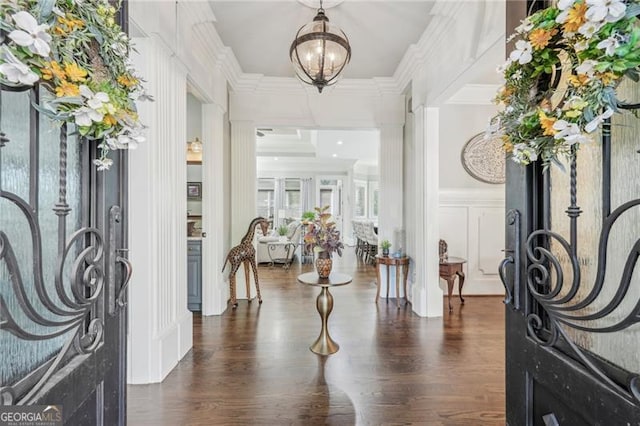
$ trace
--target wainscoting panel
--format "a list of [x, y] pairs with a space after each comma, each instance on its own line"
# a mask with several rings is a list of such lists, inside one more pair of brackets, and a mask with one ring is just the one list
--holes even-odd
[[[504, 191], [502, 187], [497, 190], [475, 191], [459, 190], [446, 190], [440, 191], [440, 238], [447, 240], [449, 256], [460, 257], [467, 259], [465, 270], [466, 280], [462, 294], [475, 295], [500, 295], [504, 292], [498, 276], [497, 267], [504, 255], [502, 251], [504, 244]], [[441, 286], [446, 289], [446, 283], [441, 279]]]

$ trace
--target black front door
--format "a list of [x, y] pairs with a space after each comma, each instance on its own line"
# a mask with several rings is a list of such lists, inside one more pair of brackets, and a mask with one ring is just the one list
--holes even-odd
[[91, 161], [96, 155], [96, 144], [79, 140], [71, 129], [54, 124], [34, 108], [42, 89], [29, 87], [20, 89], [1, 87], [0, 96], [0, 402], [3, 406], [31, 405], [61, 406], [65, 425], [125, 425], [126, 343], [126, 287], [131, 269], [126, 257], [126, 152], [113, 155], [114, 163], [110, 171], [97, 171]]
[[[639, 147], [640, 119], [627, 112], [616, 115], [604, 124], [603, 129], [592, 144], [581, 146], [574, 160], [568, 160], [563, 168], [553, 165], [546, 170], [538, 165], [523, 167], [508, 160], [506, 199], [506, 245], [507, 257], [499, 268], [506, 288], [506, 370], [507, 420], [509, 425], [640, 425], [640, 326], [640, 270], [636, 266], [640, 252], [640, 160]], [[619, 89], [619, 99], [640, 99], [640, 85], [625, 81]], [[512, 29], [525, 15], [521, 2], [506, 2]]]

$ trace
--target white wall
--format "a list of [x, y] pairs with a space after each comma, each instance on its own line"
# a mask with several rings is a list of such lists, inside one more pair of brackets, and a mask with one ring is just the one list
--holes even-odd
[[[463, 293], [472, 295], [487, 294], [503, 294], [504, 290], [497, 273], [497, 267], [504, 255], [500, 250], [504, 248], [504, 185], [487, 184], [473, 178], [463, 168], [460, 155], [465, 142], [486, 128], [489, 118], [496, 113], [496, 107], [492, 105], [443, 105], [440, 110], [440, 220], [440, 237], [448, 242], [449, 255], [466, 259], [465, 271], [466, 277]], [[446, 284], [441, 279], [441, 287], [446, 289]]]
[[[211, 199], [214, 206], [230, 205], [222, 199], [229, 194], [229, 180], [224, 178], [223, 152], [229, 148], [223, 132], [229, 128], [222, 116], [227, 112], [227, 82], [213, 54], [209, 52], [211, 40], [202, 38], [197, 30], [207, 25], [193, 25], [197, 22], [212, 22], [214, 17], [207, 3], [181, 3], [133, 1], [129, 3], [131, 32], [137, 52], [132, 57], [133, 64], [147, 82], [145, 86], [156, 101], [139, 105], [141, 119], [148, 127], [147, 142], [131, 153], [129, 178], [130, 210], [129, 214], [130, 258], [134, 266], [130, 290], [129, 316], [129, 383], [150, 383], [162, 381], [192, 346], [192, 313], [187, 309], [186, 232], [186, 186], [187, 178], [185, 138], [200, 136], [212, 160], [206, 164], [206, 178], [216, 188], [203, 188], [203, 199]], [[228, 210], [221, 207], [213, 209], [208, 205], [203, 213], [208, 217], [211, 237], [203, 241], [202, 253], [207, 259], [203, 268], [203, 311], [220, 314], [227, 304], [222, 289], [224, 282], [222, 275], [224, 222], [228, 219]], [[187, 84], [203, 102], [200, 122], [192, 113], [187, 124]], [[221, 306], [214, 306], [214, 298]]]
[[130, 383], [161, 382], [192, 346], [192, 313], [187, 310], [186, 261], [186, 153], [184, 139], [186, 132], [186, 70], [173, 56], [163, 41], [156, 36], [135, 39], [139, 53], [131, 58], [135, 66], [147, 80], [146, 88], [155, 98], [155, 102], [140, 103], [139, 111], [142, 122], [149, 126], [146, 143], [130, 153], [129, 172], [129, 227], [130, 257], [134, 270], [130, 284], [129, 323], [129, 360], [128, 379]]

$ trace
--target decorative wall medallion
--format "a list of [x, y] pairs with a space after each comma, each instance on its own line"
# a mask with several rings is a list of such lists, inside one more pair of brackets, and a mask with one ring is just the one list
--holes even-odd
[[501, 184], [505, 183], [505, 154], [502, 147], [502, 140], [496, 136], [485, 138], [485, 132], [473, 136], [464, 146], [461, 155], [461, 161], [464, 168], [469, 175], [478, 180], [486, 183], [495, 184]]

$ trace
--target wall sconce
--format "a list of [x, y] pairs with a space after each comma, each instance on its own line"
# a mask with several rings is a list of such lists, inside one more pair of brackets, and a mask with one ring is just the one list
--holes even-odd
[[202, 152], [203, 148], [202, 143], [200, 142], [198, 136], [197, 138], [196, 136], [195, 141], [189, 143], [189, 150], [192, 152], [197, 153]]

